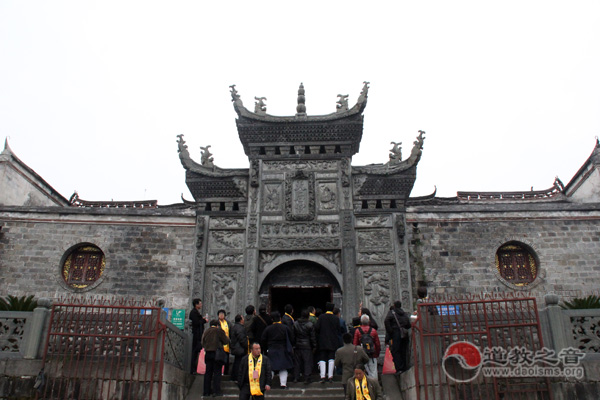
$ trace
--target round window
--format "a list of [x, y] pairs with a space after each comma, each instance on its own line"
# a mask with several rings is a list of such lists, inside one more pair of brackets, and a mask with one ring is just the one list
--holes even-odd
[[65, 282], [70, 286], [77, 289], [83, 289], [95, 283], [103, 274], [105, 266], [105, 259], [104, 254], [97, 246], [87, 244], [75, 248], [67, 257], [64, 262], [62, 271]]
[[504, 245], [499, 248], [496, 254], [496, 267], [501, 277], [508, 282], [517, 286], [525, 286], [531, 283], [536, 279], [538, 271], [538, 265], [535, 257], [530, 249], [521, 243], [512, 242]]

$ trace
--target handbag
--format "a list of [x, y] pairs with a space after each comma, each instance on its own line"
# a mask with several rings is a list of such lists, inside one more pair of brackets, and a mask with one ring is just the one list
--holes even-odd
[[216, 349], [215, 361], [221, 363], [225, 364], [227, 361], [227, 354], [222, 347]]
[[206, 370], [205, 357], [205, 351], [206, 350], [202, 349], [199, 355], [198, 359], [197, 370], [196, 369], [197, 374], [199, 374], [204, 375]]
[[402, 326], [400, 324], [395, 312], [393, 310], [392, 313], [394, 317], [399, 328], [400, 334], [401, 339], [404, 339], [408, 337], [408, 330]]

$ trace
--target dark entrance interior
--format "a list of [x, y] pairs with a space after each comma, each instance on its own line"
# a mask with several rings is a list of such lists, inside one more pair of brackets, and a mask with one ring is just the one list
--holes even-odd
[[332, 302], [332, 286], [322, 286], [318, 287], [310, 286], [297, 287], [283, 286], [270, 287], [270, 311], [279, 311], [283, 316], [284, 312], [284, 308], [286, 304], [291, 304], [294, 309], [293, 319], [299, 318], [302, 309], [312, 306], [324, 310], [326, 302]]

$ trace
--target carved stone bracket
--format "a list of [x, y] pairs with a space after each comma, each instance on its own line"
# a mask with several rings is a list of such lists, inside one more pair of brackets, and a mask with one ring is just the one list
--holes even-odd
[[285, 189], [286, 205], [286, 219], [292, 221], [305, 221], [314, 220], [315, 214], [314, 173], [307, 173], [301, 170], [299, 170], [290, 175], [286, 175]]

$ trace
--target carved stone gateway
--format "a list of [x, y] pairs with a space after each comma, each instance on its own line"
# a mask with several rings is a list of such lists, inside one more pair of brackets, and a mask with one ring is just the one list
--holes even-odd
[[239, 117], [236, 121], [239, 137], [249, 160], [248, 169], [220, 169], [206, 146], [200, 163], [193, 162], [181, 135], [178, 141], [179, 157], [186, 171], [186, 181], [196, 202], [185, 202], [197, 209], [196, 254], [190, 291], [193, 296], [203, 298], [207, 312], [213, 316], [220, 307], [231, 313], [240, 313], [248, 302], [256, 306], [263, 301], [275, 309], [289, 301], [301, 308], [313, 300], [319, 308], [332, 299], [342, 309], [346, 320], [350, 321], [360, 302], [371, 310], [380, 323], [392, 301], [400, 299], [411, 309], [413, 272], [409, 268], [406, 235], [405, 203], [413, 186], [424, 137], [420, 134], [407, 160], [402, 160], [399, 143], [392, 149], [389, 163], [356, 167], [351, 165], [352, 156], [357, 153], [363, 133], [363, 113], [368, 97], [368, 84], [366, 81], [355, 106], [349, 107], [347, 95], [340, 95], [330, 114], [312, 117], [306, 114], [304, 87], [300, 89], [299, 104], [295, 115], [280, 117], [267, 114], [264, 97], [256, 97], [254, 112], [245, 108], [235, 85], [231, 86], [232, 103]]

